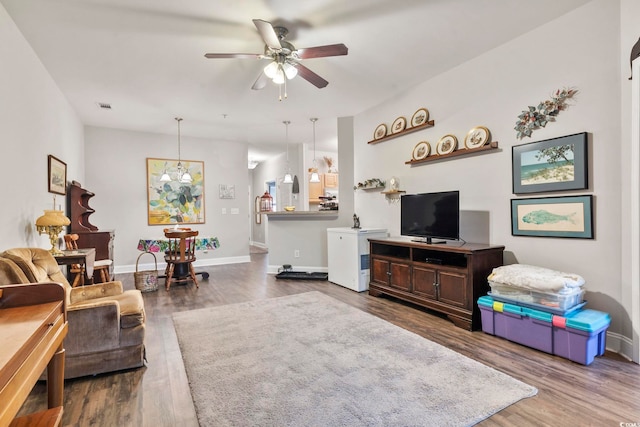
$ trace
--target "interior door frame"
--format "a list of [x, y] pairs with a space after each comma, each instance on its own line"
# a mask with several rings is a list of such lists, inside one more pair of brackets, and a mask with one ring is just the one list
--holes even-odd
[[631, 221], [630, 275], [632, 310], [632, 338], [633, 342], [632, 359], [635, 363], [640, 363], [640, 59], [635, 59], [632, 64], [632, 72], [631, 139], [631, 182], [630, 186], [631, 202]]

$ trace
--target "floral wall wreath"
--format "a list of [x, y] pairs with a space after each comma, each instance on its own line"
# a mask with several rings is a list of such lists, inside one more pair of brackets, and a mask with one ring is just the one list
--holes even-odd
[[560, 111], [564, 110], [568, 108], [567, 100], [573, 97], [579, 91], [573, 88], [567, 89], [561, 89], [555, 91], [550, 100], [540, 102], [537, 107], [529, 106], [527, 110], [523, 110], [519, 116], [514, 129], [516, 130], [518, 139], [522, 139], [525, 136], [530, 137], [533, 131], [541, 127], [545, 127], [548, 122], [553, 122]]

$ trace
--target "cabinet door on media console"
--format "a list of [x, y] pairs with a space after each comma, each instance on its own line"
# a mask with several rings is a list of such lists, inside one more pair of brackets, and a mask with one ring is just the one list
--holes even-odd
[[415, 263], [413, 267], [413, 292], [418, 295], [454, 306], [463, 307], [467, 306], [466, 295], [467, 291], [466, 274], [455, 271], [449, 271], [445, 268], [434, 267]]
[[396, 261], [392, 261], [375, 257], [371, 257], [371, 281], [385, 286], [389, 286], [407, 291], [411, 291], [411, 266], [406, 263]]
[[413, 270], [414, 284], [414, 293], [421, 296], [435, 300], [437, 300], [437, 273], [435, 269], [421, 266], [414, 266]]
[[438, 271], [438, 300], [451, 305], [461, 307], [471, 308], [468, 303], [466, 296], [467, 292], [467, 276], [468, 275], [453, 271]]

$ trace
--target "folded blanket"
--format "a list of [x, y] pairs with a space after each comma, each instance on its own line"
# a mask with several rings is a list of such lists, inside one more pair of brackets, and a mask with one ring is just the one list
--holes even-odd
[[580, 275], [562, 272], [540, 267], [522, 264], [513, 264], [494, 268], [488, 278], [489, 282], [493, 282], [502, 285], [525, 289], [537, 290], [547, 292], [557, 292], [569, 288], [574, 288], [583, 286], [585, 281]]

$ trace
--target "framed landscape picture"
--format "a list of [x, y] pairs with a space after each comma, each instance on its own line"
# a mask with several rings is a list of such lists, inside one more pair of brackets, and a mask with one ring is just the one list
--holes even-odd
[[48, 155], [48, 192], [62, 195], [66, 195], [66, 183], [67, 167], [66, 163], [57, 158], [52, 155]]
[[575, 134], [512, 147], [513, 181], [513, 194], [519, 194], [568, 190], [584, 189], [588, 188], [588, 179], [587, 132]]
[[594, 239], [592, 211], [592, 195], [585, 196], [575, 196], [517, 199], [511, 199], [512, 236], [560, 237]]

